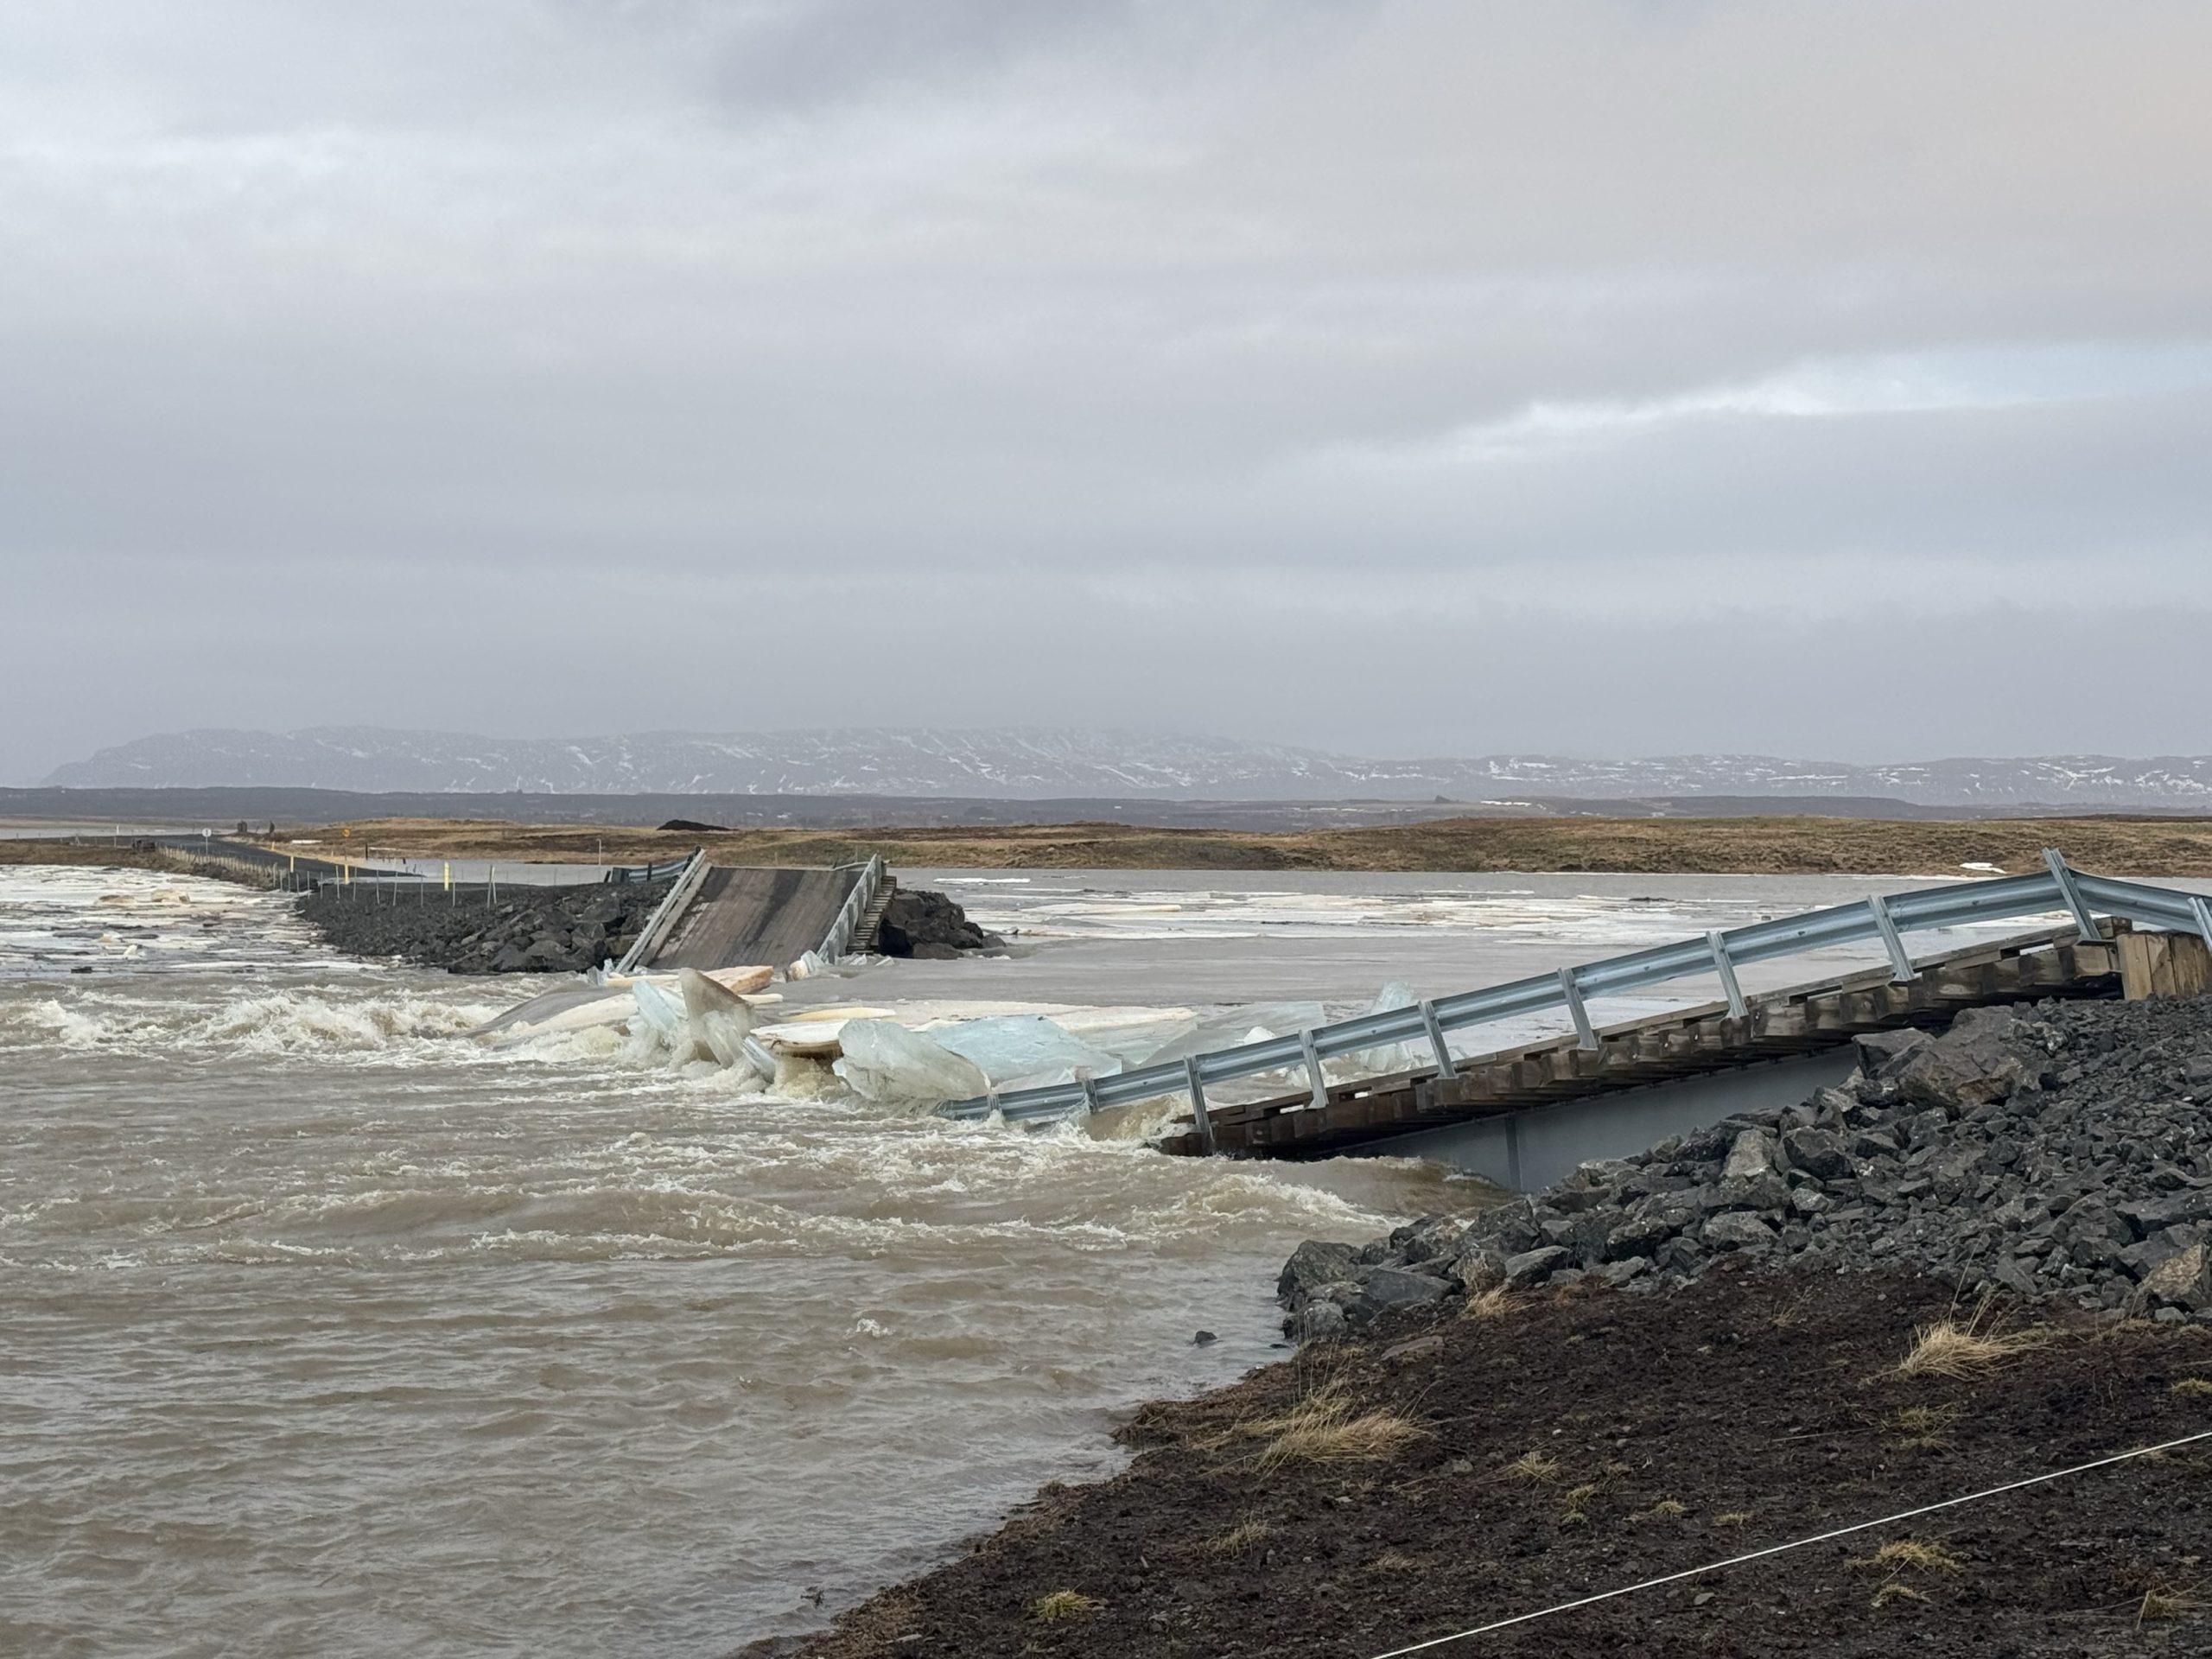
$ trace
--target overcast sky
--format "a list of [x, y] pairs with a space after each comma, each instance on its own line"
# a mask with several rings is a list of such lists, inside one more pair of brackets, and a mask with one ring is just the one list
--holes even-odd
[[1386, 753], [1770, 751], [1846, 758], [2212, 748], [2212, 6], [2087, 4], [1093, 0], [99, 0], [0, 8], [0, 780], [28, 781], [98, 745], [187, 725], [408, 724], [519, 734], [845, 724], [1069, 723], [1166, 728]]

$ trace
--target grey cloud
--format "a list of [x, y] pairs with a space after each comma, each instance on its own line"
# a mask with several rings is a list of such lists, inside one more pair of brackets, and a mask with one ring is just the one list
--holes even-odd
[[[0, 741], [0, 777], [159, 726], [366, 721], [536, 731], [658, 726], [686, 699], [710, 726], [936, 720], [1147, 723], [1371, 750], [1761, 747], [1859, 756], [2012, 748], [2184, 749], [2202, 671], [2176, 664], [2143, 696], [2062, 709], [1971, 692], [2013, 639], [2124, 671], [2133, 637], [2165, 645], [2204, 635], [2212, 402], [2212, 135], [2196, 83], [2212, 16], [2191, 6], [1627, 4], [891, 5], [521, 0], [369, 8], [220, 0], [183, 10], [143, 1], [82, 15], [27, 6], [0, 17], [0, 567], [26, 639], [4, 689], [40, 717]], [[1777, 387], [1938, 383], [1966, 362], [1996, 391], [1801, 411], [1758, 406]], [[636, 670], [634, 629], [670, 609], [712, 671]], [[1842, 715], [1823, 702], [1839, 662], [1911, 659]], [[809, 637], [834, 620], [867, 643], [823, 675]], [[1945, 685], [1941, 723], [1904, 686]], [[1406, 628], [1443, 656], [1405, 661]]]

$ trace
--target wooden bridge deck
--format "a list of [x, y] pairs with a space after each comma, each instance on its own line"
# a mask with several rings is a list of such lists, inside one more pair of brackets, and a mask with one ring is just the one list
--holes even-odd
[[[2109, 924], [2115, 940], [2083, 942], [2069, 925], [1923, 958], [1913, 980], [1895, 982], [1887, 966], [1747, 997], [1745, 1014], [1733, 1016], [1726, 1003], [1705, 1004], [1599, 1029], [1595, 1049], [1581, 1048], [1573, 1034], [1459, 1060], [1454, 1075], [1440, 1077], [1432, 1068], [1332, 1085], [1321, 1105], [1307, 1091], [1247, 1104], [1207, 1103], [1216, 1154], [1266, 1157], [1321, 1156], [1402, 1134], [1834, 1047], [1864, 1033], [1906, 1027], [1941, 1025], [1967, 1007], [2050, 997], [2092, 998], [2118, 995], [2125, 924]], [[1164, 1152], [1201, 1156], [1208, 1150], [1194, 1125], [1157, 1143]]]
[[669, 938], [643, 966], [658, 972], [687, 966], [702, 970], [742, 964], [782, 966], [817, 948], [862, 874], [858, 866], [833, 869], [718, 867], [709, 871], [698, 893], [684, 909]]

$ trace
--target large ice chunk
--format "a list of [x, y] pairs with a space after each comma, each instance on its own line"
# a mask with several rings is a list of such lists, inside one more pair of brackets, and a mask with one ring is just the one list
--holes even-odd
[[965, 1021], [931, 1030], [927, 1034], [941, 1046], [970, 1061], [988, 1079], [992, 1089], [1001, 1091], [1069, 1083], [1082, 1077], [1103, 1077], [1122, 1071], [1122, 1062], [1114, 1054], [1079, 1039], [1054, 1020], [1041, 1015], [1007, 1015]]
[[838, 1036], [842, 1054], [831, 1065], [835, 1073], [863, 1098], [882, 1102], [939, 1103], [977, 1096], [988, 1092], [988, 1080], [973, 1063], [924, 1035], [886, 1019], [855, 1019], [845, 1021]]

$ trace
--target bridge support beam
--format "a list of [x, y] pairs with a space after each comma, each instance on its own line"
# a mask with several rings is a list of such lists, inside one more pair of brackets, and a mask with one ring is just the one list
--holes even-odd
[[1347, 1155], [1427, 1158], [1486, 1178], [1514, 1191], [1537, 1191], [1567, 1176], [1585, 1161], [1640, 1153], [1668, 1136], [1706, 1127], [1737, 1112], [1796, 1104], [1818, 1088], [1840, 1084], [1857, 1065], [1857, 1049], [1847, 1043], [1834, 1049], [1641, 1088], [1419, 1130], [1344, 1148]]

